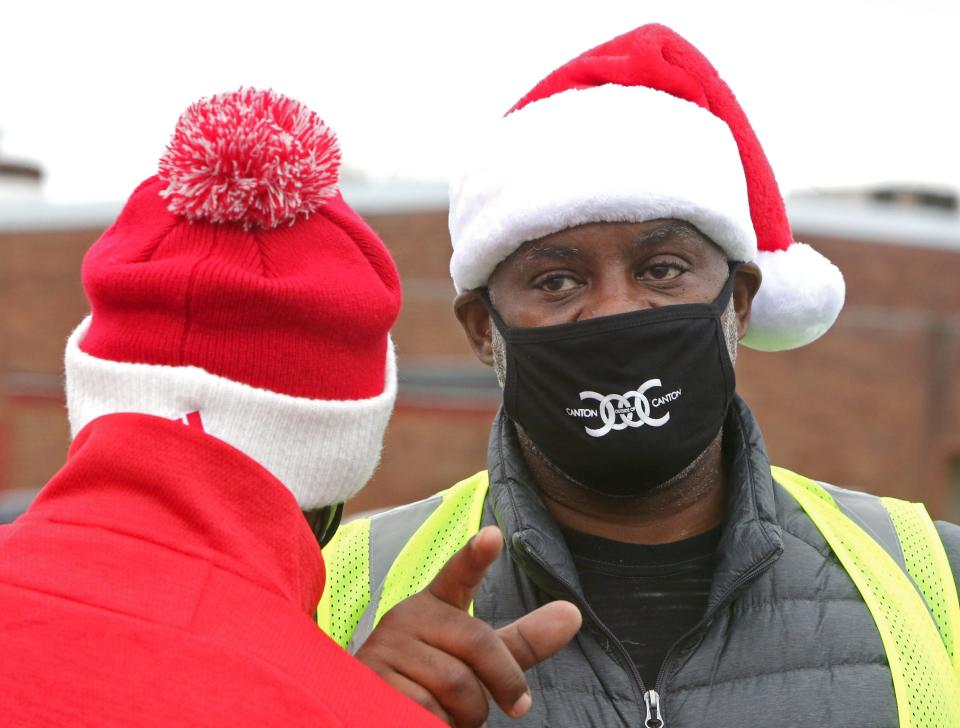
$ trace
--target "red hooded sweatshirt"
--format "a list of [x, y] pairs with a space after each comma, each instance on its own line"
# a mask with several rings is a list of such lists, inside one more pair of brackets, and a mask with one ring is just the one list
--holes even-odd
[[116, 414], [93, 421], [75, 438], [66, 464], [43, 489], [28, 512], [9, 526], [0, 527], [0, 726], [441, 726], [433, 716], [395, 691], [318, 630], [310, 617], [322, 591], [325, 574], [320, 549], [292, 495], [270, 473], [239, 451], [197, 429], [143, 414]]

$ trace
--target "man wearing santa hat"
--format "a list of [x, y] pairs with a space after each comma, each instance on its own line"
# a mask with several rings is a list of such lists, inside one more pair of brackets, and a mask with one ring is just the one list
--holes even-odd
[[425, 726], [437, 721], [348, 655], [315, 628], [312, 617], [325, 581], [320, 546], [337, 526], [340, 505], [366, 483], [376, 463], [396, 392], [396, 368], [388, 332], [400, 308], [400, 287], [393, 261], [379, 238], [344, 202], [337, 189], [340, 150], [332, 132], [309, 108], [272, 92], [247, 89], [202, 100], [185, 111], [158, 171], [135, 190], [117, 220], [88, 251], [82, 277], [93, 313], [71, 334], [66, 351], [67, 404], [73, 440], [67, 461], [23, 516], [0, 532], [0, 724], [14, 726]]
[[[518, 695], [512, 716], [526, 710], [525, 726], [960, 726], [960, 617], [954, 573], [960, 566], [960, 528], [931, 521], [922, 506], [843, 490], [770, 465], [757, 421], [735, 390], [734, 364], [739, 343], [768, 352], [803, 346], [827, 332], [842, 307], [845, 286], [839, 270], [809, 246], [794, 242], [774, 175], [741, 107], [706, 58], [670, 29], [651, 24], [592, 49], [548, 75], [481, 138], [470, 139], [471, 160], [451, 184], [450, 226], [456, 314], [478, 359], [496, 369], [504, 401], [490, 436], [488, 469], [425, 501], [352, 524], [330, 544], [330, 595], [353, 599], [349, 609], [320, 606], [320, 625], [385, 678], [455, 725], [508, 725], [510, 720], [487, 701], [485, 691]], [[577, 606], [584, 622], [575, 640], [522, 678], [482, 657], [489, 637], [476, 621], [500, 628], [552, 599]], [[435, 585], [453, 581], [462, 587], [454, 600]], [[555, 605], [555, 628], [574, 616]], [[473, 572], [463, 568], [464, 552], [474, 554]]]

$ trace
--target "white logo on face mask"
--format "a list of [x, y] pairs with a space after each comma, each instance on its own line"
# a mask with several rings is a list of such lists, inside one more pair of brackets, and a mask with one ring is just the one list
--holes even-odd
[[[587, 434], [593, 437], [601, 437], [614, 430], [621, 431], [629, 427], [636, 428], [646, 425], [661, 427], [670, 420], [670, 412], [656, 418], [650, 417], [651, 409], [651, 402], [646, 395], [647, 390], [661, 386], [661, 379], [650, 379], [636, 389], [622, 394], [602, 395], [596, 392], [586, 391], [580, 393], [580, 400], [596, 399], [599, 403], [595, 414], [604, 422], [600, 428], [583, 427]], [[653, 397], [653, 406], [659, 407], [680, 397], [682, 391], [678, 389], [660, 397]], [[581, 417], [583, 412], [594, 414], [594, 410], [568, 410], [568, 414], [576, 414]]]

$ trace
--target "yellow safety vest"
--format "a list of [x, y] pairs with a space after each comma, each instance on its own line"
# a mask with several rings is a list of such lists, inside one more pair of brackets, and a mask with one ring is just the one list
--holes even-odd
[[[888, 658], [901, 727], [960, 726], [960, 651], [956, 642], [960, 633], [960, 609], [954, 578], [936, 528], [922, 505], [885, 497], [879, 499], [893, 523], [903, 553], [905, 569], [900, 567], [883, 547], [841, 509], [824, 486], [791, 471], [773, 467], [773, 480], [791, 494], [818, 528], [860, 592], [876, 624]], [[409, 506], [414, 531], [399, 544], [385, 545], [386, 555], [374, 554], [374, 563], [381, 563], [376, 575], [371, 568], [370, 519], [361, 519], [345, 525], [323, 551], [329, 580], [317, 612], [319, 626], [346, 649], [358, 631], [367, 635], [392, 606], [425, 588], [444, 564], [478, 531], [489, 481], [485, 470], [457, 484], [429, 500]]]

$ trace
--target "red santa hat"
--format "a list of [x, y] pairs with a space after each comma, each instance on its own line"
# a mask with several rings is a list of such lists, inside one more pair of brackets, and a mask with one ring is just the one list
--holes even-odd
[[86, 254], [81, 275], [93, 312], [69, 338], [66, 354], [67, 402], [73, 435], [93, 419], [110, 413], [135, 412], [202, 424], [203, 430], [249, 455], [287, 486], [305, 510], [345, 501], [365, 484], [376, 466], [396, 391], [396, 371], [389, 331], [399, 311], [401, 295], [397, 269], [381, 240], [343, 200], [337, 188], [340, 152], [334, 133], [309, 108], [273, 92], [244, 89], [198, 101], [183, 114], [156, 174], [134, 191], [119, 217]]
[[837, 267], [806, 244], [794, 242], [777, 182], [758, 140], [732, 92], [703, 54], [671, 30], [659, 25], [645, 25], [590, 50], [551, 73], [513, 107], [472, 150], [470, 163], [451, 183], [450, 229], [454, 250], [450, 269], [458, 291], [483, 286], [497, 265], [524, 243], [567, 228], [591, 222], [641, 222], [668, 217], [688, 221], [716, 243], [731, 261], [756, 261], [763, 273], [763, 283], [753, 305], [751, 324], [744, 344], [767, 352], [798, 347], [817, 339], [834, 323], [844, 301], [844, 280]]

